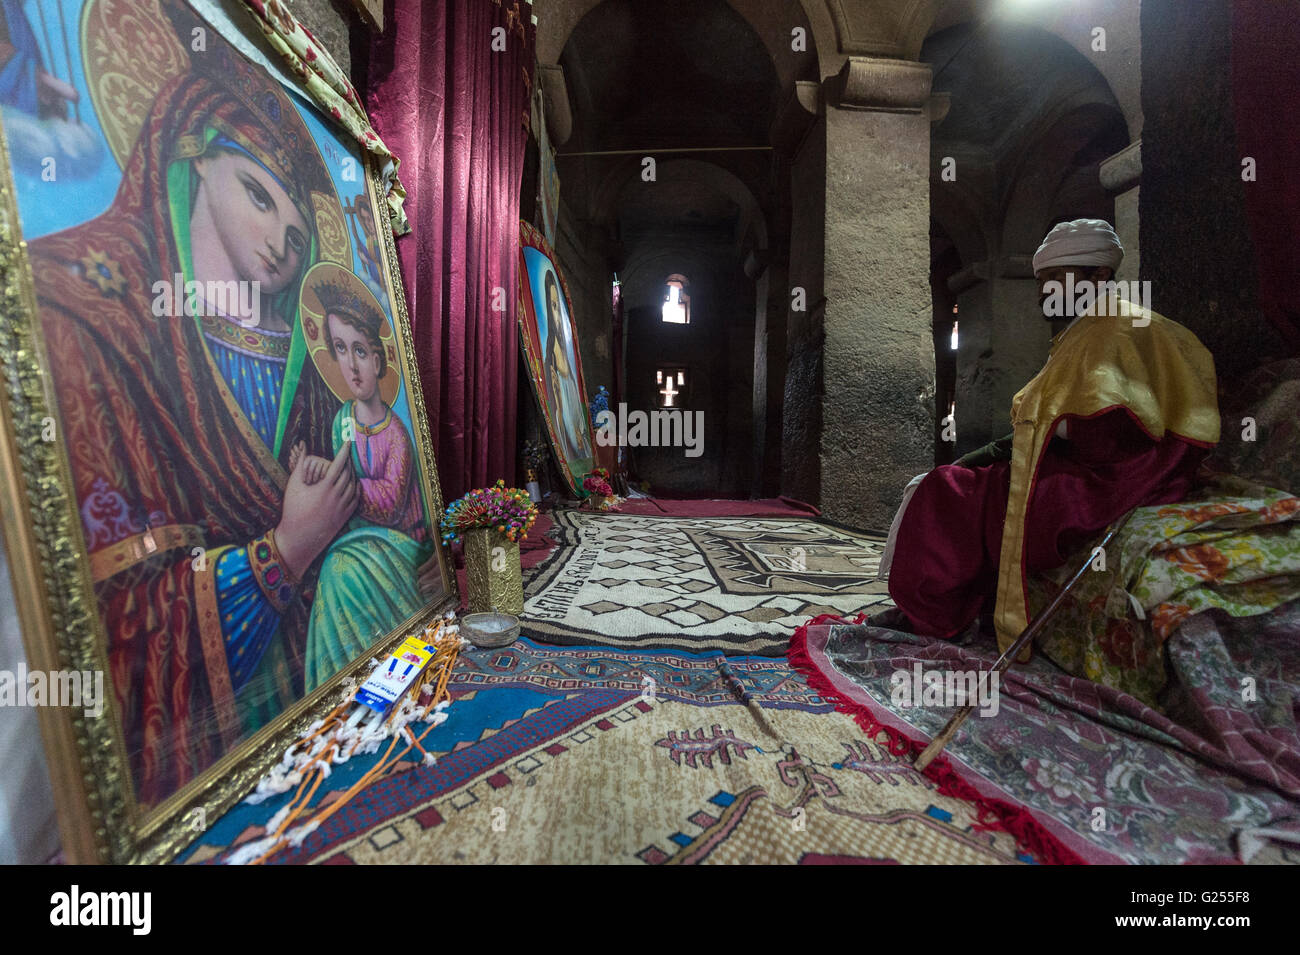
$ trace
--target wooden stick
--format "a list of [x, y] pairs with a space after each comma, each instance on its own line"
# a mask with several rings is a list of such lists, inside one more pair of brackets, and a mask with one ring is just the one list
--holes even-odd
[[[1134, 511], [1130, 511], [1110, 526], [1100, 544], [1090, 552], [1071, 578], [1042, 611], [1040, 611], [1008, 649], [999, 656], [991, 671], [999, 674], [1005, 671], [1024, 648], [1032, 643], [1064, 601], [1066, 597], [1087, 572], [1093, 561], [1096, 549], [1104, 549], [1127, 523]], [[913, 766], [918, 772], [922, 771], [940, 754], [975, 708], [973, 703], [960, 708], [917, 758]]]

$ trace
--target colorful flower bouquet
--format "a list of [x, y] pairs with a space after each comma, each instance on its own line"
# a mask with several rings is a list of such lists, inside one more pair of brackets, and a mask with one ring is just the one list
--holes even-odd
[[490, 488], [473, 490], [448, 506], [442, 520], [442, 537], [445, 544], [463, 539], [468, 591], [468, 608], [471, 613], [493, 612], [519, 616], [523, 613], [523, 593], [519, 544], [536, 520], [537, 511], [526, 490], [505, 487], [504, 480], [499, 480]]
[[494, 530], [514, 544], [525, 538], [537, 518], [537, 509], [524, 489], [506, 488], [504, 480], [500, 479], [490, 488], [473, 490], [448, 506], [441, 521], [443, 541], [448, 544], [461, 540], [465, 532], [474, 529]]
[[602, 511], [617, 511], [625, 499], [615, 493], [609, 481], [610, 477], [608, 469], [604, 468], [596, 468], [583, 478], [582, 487], [587, 496], [583, 498], [580, 507]]

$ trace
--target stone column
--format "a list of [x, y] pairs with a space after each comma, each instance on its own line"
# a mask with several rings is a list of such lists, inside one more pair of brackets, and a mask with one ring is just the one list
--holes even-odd
[[796, 499], [818, 504], [821, 495], [820, 460], [822, 381], [822, 330], [826, 189], [826, 125], [821, 84], [797, 83], [781, 119], [773, 128], [773, 141], [779, 156], [790, 155], [789, 198], [790, 206], [787, 287], [769, 284], [770, 300], [784, 311], [786, 360], [782, 390], [780, 492]]
[[991, 378], [996, 377], [996, 363], [992, 361], [994, 322], [989, 262], [985, 261], [966, 266], [948, 280], [948, 289], [955, 297], [958, 309], [959, 345], [957, 353], [954, 398], [956, 409], [956, 446], [953, 452], [954, 459], [989, 441], [996, 412]]
[[931, 73], [929, 65], [903, 60], [851, 56], [838, 77], [827, 84], [826, 145], [822, 424], [820, 443], [820, 506], [828, 519], [861, 528], [887, 529], [907, 480], [933, 466], [934, 363], [929, 278], [930, 119], [923, 111], [930, 97]]
[[762, 481], [766, 459], [771, 445], [777, 443], [770, 438], [768, 424], [768, 412], [770, 383], [769, 374], [772, 352], [769, 336], [769, 289], [772, 269], [764, 267], [756, 255], [751, 251], [745, 262], [745, 275], [755, 282], [755, 309], [752, 393], [752, 449], [750, 495], [757, 498], [764, 497]]
[[1116, 275], [1117, 280], [1138, 280], [1140, 263], [1139, 194], [1142, 167], [1140, 139], [1100, 163], [1099, 170], [1100, 183], [1114, 198], [1114, 226], [1125, 251], [1124, 259]]
[[1041, 368], [1050, 347], [1051, 327], [1041, 316], [1038, 301], [1038, 286], [1033, 277], [1030, 253], [1002, 255], [993, 260], [974, 263], [949, 279], [949, 290], [957, 296], [959, 328], [956, 389], [957, 456], [1010, 433], [1010, 400]]
[[[1000, 255], [994, 268], [991, 283], [991, 306], [993, 319], [992, 348], [997, 374], [990, 387], [992, 416], [990, 420], [987, 441], [1000, 438], [1012, 432], [1010, 412], [1013, 397], [1041, 370], [1049, 354], [1052, 332], [1051, 325], [1044, 317], [1039, 301], [1039, 288], [1032, 269], [1032, 251]], [[958, 425], [960, 431], [962, 414], [959, 406]], [[975, 446], [985, 443], [982, 439]]]
[[[1246, 210], [1241, 158], [1237, 153], [1232, 83], [1232, 3], [1228, 0], [1202, 0], [1194, 5], [1176, 0], [1143, 0], [1141, 7], [1142, 54], [1141, 65], [1143, 167], [1140, 201], [1144, 228], [1140, 279], [1151, 282], [1154, 310], [1188, 327], [1213, 354], [1219, 382], [1227, 384], [1265, 363], [1288, 354], [1288, 348], [1259, 306], [1256, 260]], [[1278, 123], [1294, 123], [1291, 112], [1279, 112]]]

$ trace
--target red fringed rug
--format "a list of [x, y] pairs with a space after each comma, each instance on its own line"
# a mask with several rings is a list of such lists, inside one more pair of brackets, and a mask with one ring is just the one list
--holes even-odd
[[[1263, 833], [1294, 829], [1298, 802], [1285, 774], [1264, 771], [1289, 764], [1297, 750], [1290, 712], [1240, 703], [1241, 674], [1268, 674], [1260, 699], [1295, 699], [1300, 652], [1294, 640], [1300, 609], [1299, 601], [1291, 614], [1213, 622], [1199, 614], [1200, 626], [1185, 625], [1169, 649], [1171, 665], [1194, 714], [1181, 723], [1120, 691], [1064, 672], [1039, 655], [1006, 671], [925, 775], [944, 793], [971, 803], [985, 828], [1009, 832], [1040, 861], [1060, 863], [1225, 863], [1265, 860], [1266, 855], [1250, 850]], [[787, 654], [791, 665], [880, 745], [903, 757], [917, 755], [960, 705], [962, 683], [990, 670], [997, 654], [992, 642], [974, 637], [943, 641], [820, 615], [798, 629]], [[1273, 847], [1268, 861], [1287, 861], [1287, 849]]]
[[[865, 689], [845, 677], [832, 666], [824, 652], [833, 625], [863, 623], [864, 614], [851, 621], [830, 615], [819, 615], [797, 630], [789, 646], [788, 659], [793, 667], [806, 675], [810, 686], [819, 691], [841, 711], [851, 715], [872, 740], [887, 746], [892, 755], [916, 757], [930, 740], [875, 702]], [[940, 794], [962, 799], [973, 804], [980, 820], [979, 828], [1010, 833], [1025, 850], [1045, 864], [1081, 864], [1087, 861], [1122, 861], [1113, 858], [1086, 860], [1040, 822], [1027, 807], [1007, 799], [994, 785], [959, 764], [955, 766], [946, 755], [939, 755], [924, 772], [937, 785]]]

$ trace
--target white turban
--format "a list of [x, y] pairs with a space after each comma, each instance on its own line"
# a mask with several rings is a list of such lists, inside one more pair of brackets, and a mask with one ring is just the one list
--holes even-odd
[[1032, 268], [1037, 273], [1047, 268], [1069, 266], [1095, 267], [1108, 266], [1114, 273], [1122, 262], [1124, 251], [1117, 235], [1109, 223], [1098, 219], [1078, 219], [1056, 225], [1047, 235], [1033, 257]]

